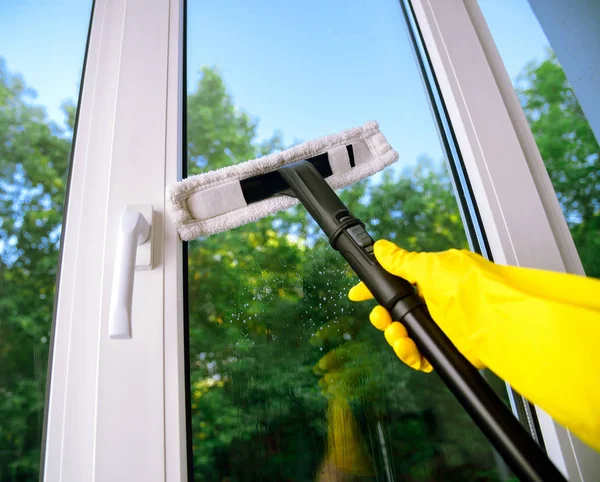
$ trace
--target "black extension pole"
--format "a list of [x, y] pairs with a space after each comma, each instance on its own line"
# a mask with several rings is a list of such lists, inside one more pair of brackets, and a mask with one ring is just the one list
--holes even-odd
[[543, 482], [565, 481], [564, 478], [491, 388], [477, 370], [457, 349], [430, 316], [425, 305], [409, 282], [385, 271], [376, 260], [373, 251], [373, 241], [364, 228], [364, 224], [352, 215], [313, 165], [305, 160], [282, 167], [278, 171], [292, 191], [329, 238], [332, 247], [338, 250], [369, 289], [377, 301], [390, 312], [394, 320], [402, 322], [422, 354], [427, 358], [437, 373], [515, 473], [522, 481]]

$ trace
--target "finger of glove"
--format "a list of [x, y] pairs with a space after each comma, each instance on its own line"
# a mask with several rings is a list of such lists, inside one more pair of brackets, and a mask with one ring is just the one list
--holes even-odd
[[401, 277], [413, 284], [422, 283], [427, 274], [427, 253], [423, 253], [409, 252], [386, 240], [378, 240], [374, 246], [374, 252], [377, 259], [384, 269], [393, 274]]
[[422, 356], [413, 340], [408, 337], [402, 337], [397, 339], [393, 342], [392, 347], [397, 356], [408, 366], [416, 370], [427, 372], [431, 372], [433, 369], [429, 362]]
[[402, 361], [413, 369], [429, 372], [433, 369], [429, 363], [422, 355], [414, 342], [408, 335], [406, 328], [400, 322], [392, 322], [385, 330], [385, 338], [392, 347], [397, 355]]
[[385, 308], [378, 304], [371, 312], [369, 316], [370, 322], [378, 329], [383, 331], [392, 323], [392, 319], [390, 314]]
[[356, 285], [350, 289], [348, 296], [351, 301], [364, 301], [368, 300], [373, 299], [373, 296], [369, 290], [363, 282], [361, 282]]
[[401, 338], [407, 338], [408, 334], [406, 329], [400, 322], [394, 322], [385, 328], [384, 334], [387, 341], [392, 347], [395, 341]]

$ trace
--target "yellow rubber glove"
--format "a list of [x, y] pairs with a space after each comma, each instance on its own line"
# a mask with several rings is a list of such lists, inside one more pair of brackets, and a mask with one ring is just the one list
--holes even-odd
[[[600, 351], [597, 344], [600, 339], [600, 281], [575, 275], [497, 265], [476, 254], [462, 250], [451, 250], [439, 253], [413, 253], [405, 251], [388, 241], [382, 240], [374, 243], [375, 256], [386, 270], [416, 285], [419, 293], [424, 299], [434, 320], [463, 354], [478, 368], [487, 367], [591, 446], [600, 451]], [[371, 323], [385, 332], [385, 337], [399, 357], [407, 364], [416, 369], [431, 371], [431, 366], [421, 355], [401, 324], [392, 321], [388, 312], [378, 305], [370, 314]], [[352, 301], [370, 300], [373, 296], [361, 282], [350, 290], [349, 296]]]

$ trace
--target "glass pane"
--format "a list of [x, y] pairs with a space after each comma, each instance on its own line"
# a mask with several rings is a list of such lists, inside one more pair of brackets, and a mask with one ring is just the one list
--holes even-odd
[[92, 2], [37, 0], [26, 2], [0, 2], [0, 144], [0, 390], [0, 481], [38, 481], [45, 398], [46, 379], [61, 226], [79, 80], [81, 75]]
[[501, 2], [490, 0], [480, 0], [481, 8], [518, 95], [557, 195], [587, 275], [600, 278], [600, 147], [558, 60], [551, 49], [539, 23], [526, 0], [513, 0]]
[[[436, 375], [417, 372], [403, 365], [368, 319], [372, 303], [352, 304], [346, 295], [356, 278], [300, 207], [189, 244], [189, 328], [193, 465], [196, 480], [237, 481], [447, 480], [502, 480], [491, 447]], [[409, 42], [399, 2], [317, 2], [305, 2], [219, 2], [190, 2], [188, 8], [188, 173], [194, 174], [243, 161], [375, 118], [402, 158], [397, 165], [340, 193], [350, 209], [365, 222], [375, 238], [388, 238], [411, 250], [438, 250], [468, 247], [437, 132]], [[333, 380], [338, 388], [322, 390], [323, 382]]]

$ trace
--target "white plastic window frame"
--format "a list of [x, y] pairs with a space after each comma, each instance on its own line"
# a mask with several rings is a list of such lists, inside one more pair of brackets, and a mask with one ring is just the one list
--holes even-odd
[[[183, 77], [183, 0], [95, 0], [76, 131], [62, 243], [62, 255], [53, 335], [43, 460], [43, 481], [114, 481], [119, 480], [182, 481], [188, 478], [187, 457], [183, 322], [183, 270], [182, 245], [165, 208], [165, 186], [180, 179], [182, 154], [182, 121], [185, 84]], [[497, 262], [581, 273], [581, 265], [539, 153], [511, 85], [475, 0], [411, 0], [455, 131], [493, 255]], [[153, 230], [154, 270], [135, 273], [132, 340], [109, 340], [107, 326], [119, 217], [127, 204], [152, 204], [155, 214]], [[546, 446], [553, 461], [574, 481], [594, 480], [592, 470], [599, 467], [597, 456], [538, 410]]]
[[[46, 481], [144, 481], [185, 480], [187, 476], [186, 460], [183, 340], [183, 271], [182, 244], [165, 208], [165, 186], [180, 180], [183, 91], [182, 58], [183, 0], [95, 0], [93, 9], [73, 152], [62, 239], [61, 261], [54, 320], [42, 460], [42, 479]], [[108, 338], [108, 316], [120, 215], [128, 204], [152, 204], [154, 211], [152, 233], [154, 269], [135, 272], [132, 314], [133, 336], [130, 340], [113, 340]]]
[[[410, 0], [437, 78], [463, 160], [494, 260], [498, 263], [583, 274], [583, 268], [544, 164], [507, 72], [476, 0]], [[536, 411], [548, 455], [570, 481], [586, 481], [600, 480], [600, 456], [536, 407]]]

